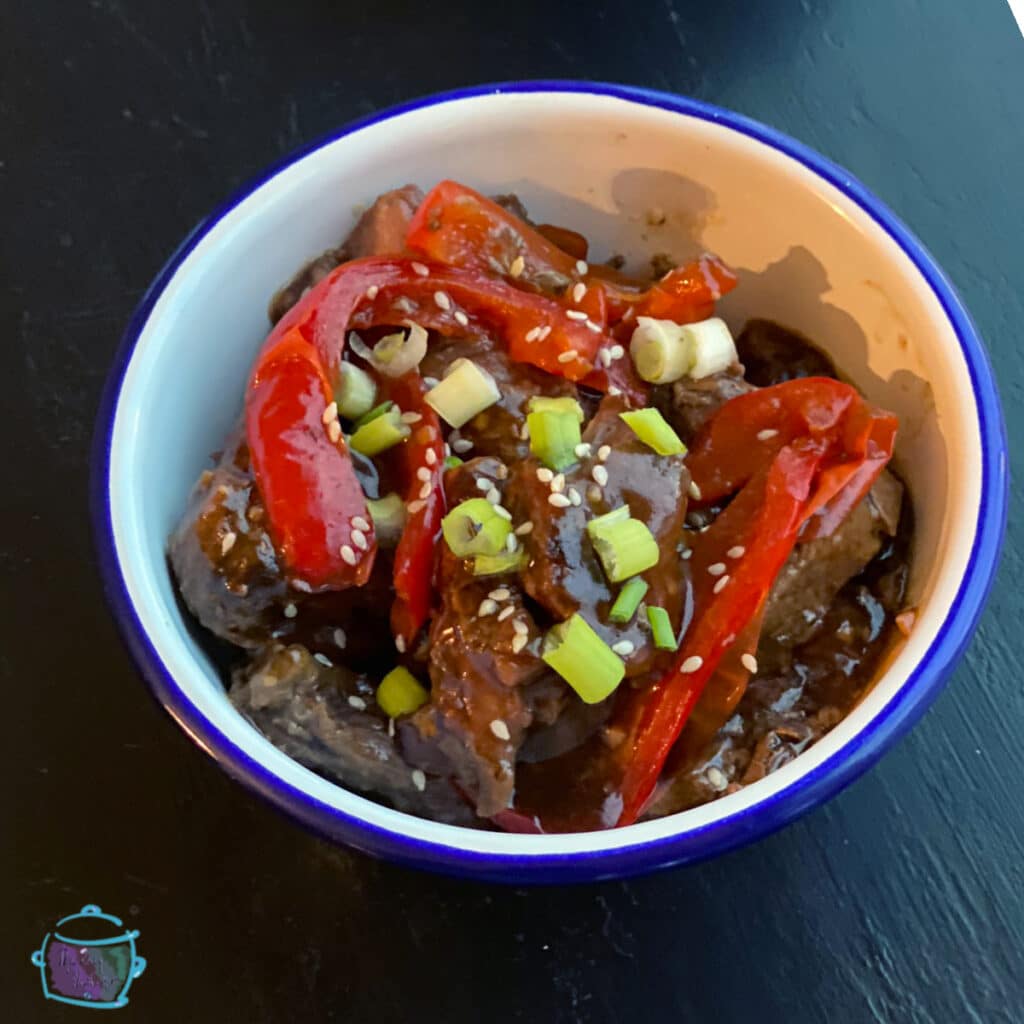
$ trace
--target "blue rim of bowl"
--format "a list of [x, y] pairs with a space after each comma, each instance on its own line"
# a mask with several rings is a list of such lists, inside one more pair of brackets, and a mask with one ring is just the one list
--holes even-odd
[[[848, 786], [913, 726], [941, 690], [977, 623], [995, 575], [1005, 526], [1008, 490], [1005, 429], [994, 379], [981, 338], [945, 274], [908, 228], [855, 177], [799, 142], [750, 118], [694, 99], [612, 83], [542, 80], [476, 86], [420, 98], [359, 119], [284, 158], [241, 189], [192, 230], [151, 283], [127, 326], [101, 400], [92, 456], [91, 501], [99, 563], [105, 590], [125, 642], [158, 700], [193, 739], [213, 756], [227, 772], [293, 818], [327, 837], [397, 862], [454, 875], [514, 883], [587, 881], [625, 876], [704, 859], [770, 834]], [[122, 384], [133, 350], [156, 302], [184, 260], [219, 221], [270, 179], [316, 150], [364, 128], [424, 108], [487, 95], [541, 92], [600, 95], [685, 115], [722, 125], [783, 153], [832, 185], [865, 211], [895, 241], [930, 286], [957, 335], [969, 372], [978, 415], [983, 464], [977, 528], [965, 575], [937, 637], [896, 696], [863, 730], [816, 768], [764, 800], [708, 824], [671, 835], [603, 850], [537, 854], [481, 852], [408, 836], [373, 824], [325, 803], [280, 778], [232, 742], [194, 707], [158, 655], [131, 602], [116, 552], [108, 490], [113, 426]]]

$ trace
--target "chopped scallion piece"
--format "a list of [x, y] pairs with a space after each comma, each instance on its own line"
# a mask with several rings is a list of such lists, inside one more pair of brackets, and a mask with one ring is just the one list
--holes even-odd
[[426, 354], [428, 336], [426, 330], [418, 324], [410, 323], [408, 333], [398, 332], [385, 336], [373, 347], [371, 359], [373, 366], [386, 376], [398, 377], [416, 368]]
[[339, 369], [339, 379], [334, 391], [339, 413], [344, 419], [357, 420], [366, 414], [373, 408], [377, 391], [376, 383], [366, 371], [352, 363], [342, 362]]
[[629, 517], [628, 506], [623, 506], [617, 510], [592, 520], [587, 525], [587, 530], [610, 582], [619, 582], [638, 574], [656, 565], [660, 554], [656, 540], [644, 523]]
[[655, 645], [658, 649], [671, 651], [675, 651], [679, 646], [667, 611], [662, 607], [648, 605], [647, 610], [647, 617], [650, 624]]
[[659, 410], [652, 407], [620, 413], [620, 417], [646, 445], [661, 455], [686, 454], [687, 448], [672, 428], [665, 420]]
[[573, 412], [559, 411], [537, 411], [528, 413], [527, 422], [529, 431], [531, 452], [547, 466], [556, 471], [561, 471], [577, 462], [575, 447], [581, 443], [580, 423]]
[[429, 693], [406, 668], [399, 666], [394, 669], [383, 678], [377, 688], [376, 697], [378, 705], [390, 718], [396, 718], [402, 715], [411, 714], [429, 700]]
[[457, 456], [453, 455], [450, 455], [445, 458], [444, 465], [445, 470], [448, 470], [456, 468], [464, 464], [464, 460]]
[[465, 558], [477, 555], [497, 555], [503, 551], [512, 528], [510, 523], [495, 511], [494, 505], [482, 498], [473, 498], [462, 502], [450, 511], [442, 521], [442, 533], [449, 547], [457, 557]]
[[629, 622], [633, 617], [639, 605], [649, 588], [648, 583], [639, 577], [634, 577], [626, 582], [621, 589], [609, 613], [610, 622], [621, 624]]
[[572, 412], [576, 417], [578, 422], [582, 424], [584, 420], [584, 412], [582, 407], [576, 399], [568, 396], [559, 397], [533, 396], [528, 400], [528, 412]]
[[622, 661], [579, 614], [574, 614], [571, 618], [553, 627], [545, 637], [541, 658], [571, 686], [586, 704], [595, 704], [607, 698], [619, 685], [625, 675], [625, 667]]
[[384, 401], [366, 412], [355, 421], [354, 425], [354, 429], [359, 429], [390, 410], [394, 404], [392, 401]]
[[393, 547], [400, 538], [404, 528], [407, 516], [406, 504], [397, 493], [392, 492], [380, 499], [367, 499], [367, 506], [374, 525], [375, 535], [380, 545], [386, 547]]
[[476, 415], [500, 400], [500, 392], [491, 374], [468, 359], [461, 358], [454, 361], [445, 377], [425, 395], [425, 400], [450, 425], [457, 428], [462, 426]]
[[720, 318], [714, 317], [703, 321], [683, 326], [690, 341], [690, 347], [693, 354], [692, 363], [688, 373], [692, 378], [700, 379], [723, 371], [739, 360], [736, 347], [728, 327]]
[[370, 458], [405, 440], [411, 432], [410, 427], [402, 422], [398, 408], [393, 406], [358, 427], [349, 440], [350, 448]]
[[473, 575], [478, 576], [485, 576], [512, 573], [520, 571], [525, 567], [527, 560], [526, 551], [520, 550], [513, 552], [504, 551], [494, 555], [480, 554], [473, 557]]
[[672, 321], [639, 316], [630, 343], [630, 354], [640, 378], [653, 383], [670, 383], [678, 380], [688, 373], [693, 363], [693, 352], [682, 326]]

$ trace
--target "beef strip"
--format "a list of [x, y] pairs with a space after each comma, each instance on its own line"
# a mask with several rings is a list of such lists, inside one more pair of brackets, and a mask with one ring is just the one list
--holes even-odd
[[477, 415], [449, 438], [449, 444], [461, 438], [472, 443], [471, 454], [494, 456], [511, 465], [529, 455], [529, 441], [523, 437], [529, 398], [539, 395], [576, 397], [577, 391], [571, 382], [523, 363], [514, 362], [508, 358], [501, 343], [488, 338], [474, 339], [432, 338], [428, 351], [421, 364], [421, 373], [427, 377], [441, 378], [456, 359], [469, 358], [493, 376], [501, 395], [498, 402]]
[[[531, 456], [514, 466], [508, 484], [514, 523], [533, 522], [532, 531], [522, 539], [530, 561], [521, 576], [525, 591], [558, 622], [579, 611], [609, 645], [629, 640], [636, 650], [625, 659], [627, 675], [635, 677], [651, 670], [665, 656], [655, 648], [643, 614], [623, 626], [608, 622], [608, 613], [619, 588], [609, 584], [586, 531], [587, 520], [625, 505], [652, 531], [660, 550], [659, 564], [641, 575], [650, 585], [646, 602], [664, 607], [674, 623], [680, 623], [688, 580], [685, 563], [678, 558], [690, 479], [681, 456], [659, 456], [642, 442], [618, 415], [628, 407], [620, 397], [606, 397], [582, 434], [592, 453], [564, 473], [566, 494], [578, 493], [581, 504], [560, 508], [550, 505], [551, 485], [538, 479], [539, 462]], [[596, 485], [592, 471], [600, 464], [607, 472], [607, 485]], [[602, 463], [597, 453], [606, 444], [610, 451]]]
[[404, 251], [406, 234], [409, 222], [423, 198], [422, 190], [413, 185], [408, 185], [382, 194], [363, 214], [345, 241], [338, 247], [329, 249], [303, 266], [291, 280], [275, 294], [271, 301], [268, 312], [271, 322], [275, 323], [312, 287], [336, 267], [345, 261], [370, 256], [399, 255]]
[[735, 364], [727, 370], [698, 380], [685, 377], [670, 386], [659, 386], [652, 389], [652, 399], [685, 443], [689, 445], [705, 422], [724, 404], [731, 399], [755, 389], [744, 379], [742, 366]]
[[399, 810], [435, 820], [464, 825], [473, 823], [472, 812], [447, 779], [427, 776], [424, 790], [417, 787], [412, 768], [403, 760], [388, 729], [388, 718], [375, 703], [375, 689], [370, 680], [343, 667], [321, 664], [304, 646], [270, 646], [246, 668], [235, 671], [229, 696], [233, 704], [279, 749], [305, 766], [331, 780], [385, 802]]
[[802, 377], [814, 376], [837, 377], [832, 361], [810, 341], [797, 333], [768, 320], [752, 318], [744, 327], [736, 341], [737, 348], [747, 381], [755, 386], [763, 387]]

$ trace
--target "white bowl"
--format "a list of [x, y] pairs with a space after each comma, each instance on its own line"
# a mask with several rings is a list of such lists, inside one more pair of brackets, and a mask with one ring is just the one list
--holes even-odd
[[[499, 880], [574, 880], [613, 876], [704, 857], [767, 833], [830, 796], [874, 762], [923, 712], [966, 644], [983, 604], [997, 561], [1006, 504], [1005, 442], [998, 400], [980, 340], [946, 278], [912, 235], [875, 197], [843, 171], [794, 141], [740, 116], [690, 100], [616, 86], [576, 83], [529, 83], [476, 89], [424, 100], [367, 119], [284, 162], [194, 230], [151, 287], [127, 331], [99, 422], [94, 483], [97, 534], [108, 591], [120, 625], [150, 685], [181, 726], [228, 771], [302, 821], [358, 848], [404, 862]], [[423, 186], [454, 176], [485, 192], [516, 191], [538, 219], [561, 223], [587, 234], [597, 255], [621, 252], [637, 263], [664, 249], [677, 256], [700, 244], [741, 270], [741, 285], [721, 305], [735, 329], [750, 315], [771, 317], [816, 339], [869, 398], [901, 417], [896, 465], [913, 495], [916, 519], [911, 591], [920, 613], [913, 633], [860, 704], [817, 745], [764, 780], [700, 808], [614, 831], [548, 836], [515, 835], [441, 825], [388, 809], [320, 778], [273, 747], [227, 701], [223, 681], [183, 621], [165, 557], [166, 541], [196, 477], [239, 413], [248, 368], [267, 330], [267, 299], [306, 259], [338, 241], [353, 222], [355, 208], [390, 187], [413, 181]], [[647, 225], [652, 207], [668, 215], [664, 226]]]

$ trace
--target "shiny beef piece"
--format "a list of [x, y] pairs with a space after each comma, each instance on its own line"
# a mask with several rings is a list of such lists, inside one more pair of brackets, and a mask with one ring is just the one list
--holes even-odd
[[719, 408], [731, 399], [755, 389], [744, 379], [742, 366], [735, 364], [727, 370], [698, 380], [685, 377], [671, 385], [659, 386], [653, 389], [653, 398], [665, 417], [686, 444], [690, 445], [701, 427]]
[[446, 778], [426, 777], [424, 789], [418, 787], [411, 768], [403, 759], [388, 728], [388, 718], [375, 703], [375, 687], [369, 679], [337, 665], [324, 665], [301, 645], [275, 646], [268, 648], [247, 667], [235, 671], [229, 695], [231, 701], [276, 747], [308, 768], [344, 786], [383, 801], [397, 809], [429, 819], [463, 825], [473, 823], [472, 811]]
[[[582, 434], [592, 453], [564, 473], [564, 495], [579, 494], [580, 504], [561, 508], [550, 505], [551, 485], [538, 479], [539, 462], [532, 457], [517, 463], [509, 478], [510, 509], [515, 523], [531, 521], [534, 529], [522, 539], [530, 560], [521, 577], [526, 591], [557, 622], [579, 611], [609, 645], [627, 640], [636, 650], [625, 659], [627, 675], [638, 676], [666, 660], [655, 648], [642, 613], [623, 626], [608, 622], [608, 614], [619, 587], [608, 582], [585, 528], [589, 519], [628, 504], [632, 516], [647, 524], [659, 545], [660, 563], [641, 575], [651, 585], [645, 601], [665, 608], [674, 623], [680, 622], [688, 586], [686, 563], [679, 559], [690, 478], [681, 456], [660, 456], [642, 442], [618, 415], [628, 407], [620, 397], [606, 397]], [[592, 474], [597, 465], [607, 472], [607, 485], [598, 486]], [[598, 451], [608, 445], [607, 460], [599, 460]]]
[[766, 319], [751, 319], [744, 327], [736, 341], [739, 358], [744, 368], [744, 375], [748, 382], [758, 387], [764, 387], [793, 379], [811, 376], [837, 377], [835, 369], [830, 359], [811, 342], [797, 333]]
[[339, 247], [329, 249], [303, 266], [291, 280], [275, 294], [270, 303], [268, 314], [272, 323], [276, 323], [306, 292], [340, 264], [348, 260], [371, 256], [401, 255], [405, 248], [405, 240], [408, 224], [424, 196], [418, 186], [408, 185], [382, 194], [363, 214], [345, 241]]
[[469, 358], [493, 376], [501, 395], [497, 403], [477, 415], [449, 438], [449, 444], [461, 438], [473, 443], [469, 452], [456, 452], [465, 458], [475, 456], [495, 456], [510, 466], [529, 455], [529, 440], [523, 436], [530, 398], [539, 395], [577, 397], [577, 390], [572, 383], [526, 364], [512, 362], [507, 356], [501, 343], [488, 338], [474, 339], [434, 338], [421, 365], [421, 373], [426, 377], [441, 379], [454, 361], [460, 358]]

